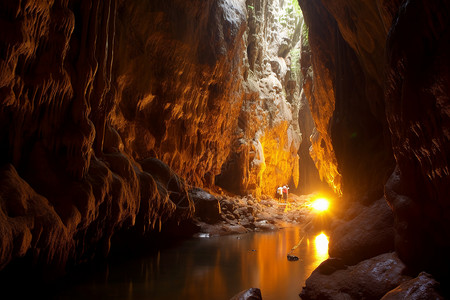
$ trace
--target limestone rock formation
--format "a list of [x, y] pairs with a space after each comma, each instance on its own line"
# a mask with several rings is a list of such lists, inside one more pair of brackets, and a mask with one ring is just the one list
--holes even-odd
[[[300, 295], [301, 299], [305, 300], [320, 299], [379, 299], [388, 292], [402, 283], [410, 279], [410, 277], [401, 274], [405, 266], [395, 253], [387, 253], [361, 262], [357, 265], [348, 267], [344, 265], [338, 266], [333, 269], [327, 266], [331, 262], [325, 261], [319, 266], [306, 281], [306, 286]], [[331, 263], [336, 265], [335, 261]]]
[[446, 1], [408, 1], [399, 7], [398, 15], [390, 31], [387, 41], [387, 71], [386, 110], [392, 138], [392, 144], [397, 163], [397, 170], [392, 176], [386, 188], [387, 199], [392, 207], [396, 218], [396, 248], [401, 258], [417, 271], [425, 270], [437, 278], [444, 277], [450, 281], [447, 267], [450, 263], [450, 257], [446, 254], [450, 249], [450, 231], [449, 212], [450, 178], [449, 174], [450, 142], [449, 130], [450, 126], [450, 32], [450, 4]]
[[184, 1], [135, 1], [131, 3], [122, 0], [94, 1], [0, 1], [0, 16], [2, 27], [0, 34], [0, 118], [1, 126], [0, 269], [19, 258], [59, 273], [67, 263], [72, 265], [107, 255], [110, 249], [112, 236], [119, 231], [144, 236], [154, 230], [160, 230], [166, 220], [175, 219], [179, 221], [194, 216], [194, 204], [188, 194], [188, 184], [211, 185], [228, 153], [242, 102], [240, 94], [242, 76], [240, 54], [245, 52], [243, 38], [246, 26], [246, 7], [242, 1]]
[[240, 58], [245, 49], [243, 37], [246, 27], [246, 8], [243, 1], [176, 1], [134, 1], [130, 3], [124, 1], [119, 10], [116, 39], [114, 71], [115, 100], [117, 104], [111, 114], [111, 123], [119, 132], [124, 142], [124, 147], [137, 161], [151, 156], [159, 158], [190, 183], [197, 186], [213, 186], [215, 175], [220, 174], [220, 169], [228, 154], [242, 103], [241, 93], [243, 76], [243, 62]]
[[248, 25], [246, 33], [246, 44], [247, 50], [242, 58], [246, 61], [243, 86], [243, 104], [238, 119], [238, 125], [235, 134], [232, 152], [217, 179], [217, 184], [237, 194], [251, 193], [257, 196], [263, 194], [275, 196], [276, 187], [291, 183], [293, 187], [298, 186], [299, 178], [299, 160], [298, 151], [302, 138], [299, 127], [299, 110], [301, 103], [300, 93], [301, 89], [300, 83], [299, 46], [302, 18], [295, 10], [294, 5], [288, 1], [247, 0]]
[[274, 193], [277, 184], [298, 184], [300, 160], [297, 154], [301, 140], [298, 115], [300, 106], [299, 44], [302, 21], [292, 2], [260, 0], [192, 0], [148, 1], [100, 0], [12, 1], [0, 0], [0, 7], [0, 137], [1, 141], [0, 246], [0, 269], [17, 259], [58, 269], [107, 255], [117, 232], [143, 237], [164, 227], [166, 221], [174, 224], [193, 217], [195, 206], [190, 193], [196, 187], [215, 188], [216, 178], [233, 192], [258, 195]]
[[[448, 2], [439, 0], [383, 1], [367, 0], [357, 3], [353, 1], [315, 1], [299, 0], [309, 29], [309, 45], [311, 49], [311, 76], [305, 75], [304, 89], [309, 100], [317, 131], [313, 144], [314, 159], [322, 176], [335, 185], [336, 190], [342, 191], [346, 202], [371, 203], [380, 197], [385, 185], [385, 196], [394, 213], [395, 239], [395, 248], [399, 256], [414, 274], [425, 270], [440, 280], [449, 281], [449, 276], [445, 266], [449, 266], [449, 245], [448, 199], [450, 183], [448, 174], [449, 148], [449, 52], [449, 21], [450, 8]], [[308, 71], [307, 60], [302, 70]]]
[[392, 212], [385, 199], [381, 198], [369, 207], [362, 207], [360, 213], [349, 221], [341, 221], [331, 233], [330, 238], [329, 255], [332, 257], [340, 257], [346, 264], [351, 265], [355, 264], [365, 259], [388, 252], [394, 251], [394, 238], [393, 217]]
[[413, 279], [406, 281], [401, 284], [396, 288], [390, 291], [384, 296], [380, 299], [383, 300], [408, 299], [412, 300], [429, 299], [434, 299], [439, 300], [444, 299], [440, 293], [440, 287], [438, 282], [433, 279], [431, 275], [423, 272], [418, 275], [420, 276]]
[[[371, 22], [370, 15], [373, 9], [372, 4], [355, 8], [348, 4], [349, 11], [340, 9], [346, 5], [329, 1], [300, 1], [308, 29], [308, 45], [312, 53], [311, 60], [307, 55], [302, 63], [302, 70], [305, 74], [304, 91], [310, 102], [311, 110], [316, 126], [316, 132], [313, 137], [313, 148], [312, 155], [322, 178], [326, 179], [338, 193], [344, 193], [348, 196], [353, 195], [358, 199], [371, 194], [371, 201], [378, 199], [382, 194], [384, 183], [393, 167], [386, 118], [384, 114], [384, 106], [382, 84], [382, 73], [379, 69], [381, 63], [375, 59], [382, 57], [383, 47], [379, 48], [377, 42], [369, 40], [379, 36], [379, 31], [386, 35], [384, 27], [380, 28], [375, 24], [366, 25], [375, 30], [374, 37], [364, 35], [365, 26], [356, 27], [360, 24], [346, 24], [350, 21], [345, 13], [359, 16], [355, 20], [364, 20], [367, 12], [367, 22]], [[345, 14], [340, 20], [339, 13]], [[308, 72], [310, 65], [313, 72]]]

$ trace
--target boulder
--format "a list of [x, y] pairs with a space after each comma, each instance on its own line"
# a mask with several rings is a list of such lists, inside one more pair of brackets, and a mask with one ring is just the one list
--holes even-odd
[[245, 290], [232, 297], [230, 300], [262, 300], [262, 298], [260, 289], [256, 288], [251, 288], [247, 290]]
[[444, 299], [439, 292], [439, 284], [429, 273], [421, 272], [419, 276], [403, 283], [396, 288], [387, 293], [381, 300], [389, 300], [406, 299], [410, 300], [433, 299]]
[[[370, 259], [365, 260], [354, 266], [343, 266], [340, 262], [334, 261], [328, 264], [328, 260], [322, 263], [312, 274], [306, 281], [306, 285], [299, 296], [304, 300], [315, 299], [379, 299], [389, 291], [411, 278], [402, 274], [405, 266], [395, 253], [386, 253]], [[333, 268], [327, 267], [321, 267], [325, 265], [333, 265]]]
[[202, 221], [211, 224], [217, 223], [221, 219], [220, 212], [221, 212], [220, 207], [219, 200], [211, 194], [200, 188], [194, 188], [189, 191], [189, 195], [195, 205], [195, 216]]
[[394, 240], [393, 217], [392, 212], [384, 198], [381, 198], [370, 206], [361, 210], [361, 213], [351, 220], [344, 223], [337, 227], [332, 233], [330, 239], [330, 244], [329, 253], [331, 257], [337, 257], [342, 258], [345, 263], [349, 265], [353, 265], [365, 259], [394, 250]]

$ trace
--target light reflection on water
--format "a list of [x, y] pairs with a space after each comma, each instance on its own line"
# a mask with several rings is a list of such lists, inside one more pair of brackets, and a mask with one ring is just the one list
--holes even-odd
[[143, 299], [228, 299], [242, 290], [252, 287], [261, 288], [263, 300], [280, 299], [299, 299], [298, 295], [306, 279], [317, 266], [328, 257], [328, 238], [324, 235], [306, 237], [301, 244], [292, 254], [299, 257], [300, 261], [287, 261], [287, 254], [300, 240], [302, 230], [298, 227], [292, 227], [273, 232], [262, 232], [228, 236], [188, 240], [173, 248], [165, 249], [147, 258], [141, 258], [109, 266], [108, 272], [90, 279], [85, 282], [67, 290], [59, 299], [128, 299], [132, 300]]

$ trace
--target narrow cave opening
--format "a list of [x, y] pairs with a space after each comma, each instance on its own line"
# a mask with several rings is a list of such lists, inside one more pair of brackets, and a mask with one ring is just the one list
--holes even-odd
[[450, 192], [449, 165], [450, 7], [446, 0], [333, 1], [317, 0], [192, 0], [18, 1], [0, 0], [0, 107], [0, 293], [58, 299], [119, 297], [129, 299], [251, 299], [298, 299], [327, 299], [331, 298], [438, 299], [449, 296], [450, 232], [448, 196]]

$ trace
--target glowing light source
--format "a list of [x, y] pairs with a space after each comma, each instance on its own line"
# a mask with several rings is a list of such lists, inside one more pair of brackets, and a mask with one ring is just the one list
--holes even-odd
[[315, 237], [314, 243], [315, 243], [316, 254], [317, 258], [320, 258], [324, 260], [327, 258], [328, 254], [328, 246], [329, 240], [328, 242], [328, 238], [323, 232], [321, 233]]
[[319, 212], [322, 212], [328, 210], [329, 206], [329, 201], [324, 198], [317, 198], [312, 204], [313, 209]]

